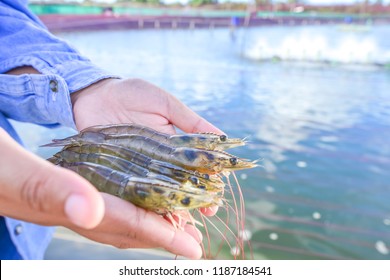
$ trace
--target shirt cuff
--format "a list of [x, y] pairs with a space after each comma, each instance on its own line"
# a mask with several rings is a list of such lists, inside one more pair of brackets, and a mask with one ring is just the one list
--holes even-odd
[[112, 74], [98, 67], [89, 61], [79, 61], [69, 60], [53, 66], [46, 71], [58, 75], [63, 78], [66, 82], [70, 94], [71, 93], [76, 92], [93, 84], [103, 79], [112, 78], [119, 78], [121, 77]]
[[110, 78], [121, 78], [120, 76], [114, 75], [93, 64], [91, 61], [77, 57], [73, 54], [70, 54], [68, 59], [63, 58], [59, 59], [52, 57], [52, 61], [49, 63], [38, 57], [32, 56], [15, 57], [7, 60], [0, 63], [0, 72], [6, 72], [14, 68], [25, 66], [31, 66], [41, 73], [49, 75], [52, 74], [62, 77], [66, 82], [69, 92], [72, 93], [87, 87], [103, 79]]

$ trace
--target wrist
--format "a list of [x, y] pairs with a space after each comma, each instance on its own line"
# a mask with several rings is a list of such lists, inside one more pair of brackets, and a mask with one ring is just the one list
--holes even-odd
[[74, 107], [78, 100], [79, 100], [86, 96], [88, 96], [94, 94], [98, 94], [104, 92], [109, 92], [109, 89], [114, 81], [118, 79], [115, 78], [105, 78], [103, 79], [98, 81], [84, 88], [70, 94], [72, 104]]
[[110, 97], [114, 91], [115, 93], [114, 87], [118, 80], [119, 79], [113, 78], [107, 78], [101, 80], [73, 93], [70, 94], [74, 118], [75, 123], [78, 130], [81, 130], [93, 124], [100, 124], [105, 117], [106, 119], [105, 112], [109, 108], [113, 108], [117, 107], [109, 105], [112, 101]]
[[6, 73], [6, 74], [13, 75], [33, 74], [39, 74], [41, 73], [34, 68], [30, 66], [21, 66], [23, 67], [18, 67], [11, 70], [7, 72]]

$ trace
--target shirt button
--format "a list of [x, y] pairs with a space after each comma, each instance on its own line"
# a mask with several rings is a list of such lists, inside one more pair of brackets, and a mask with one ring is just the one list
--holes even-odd
[[15, 235], [19, 235], [23, 232], [23, 228], [21, 224], [20, 224], [16, 225], [16, 226], [14, 230]]
[[58, 81], [56, 80], [50, 80], [49, 85], [52, 92], [58, 92]]

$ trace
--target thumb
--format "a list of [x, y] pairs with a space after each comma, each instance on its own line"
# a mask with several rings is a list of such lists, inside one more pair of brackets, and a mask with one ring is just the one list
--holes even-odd
[[193, 111], [191, 109], [181, 102], [175, 97], [169, 94], [167, 100], [168, 104], [167, 108], [174, 108], [174, 110], [167, 111], [167, 115], [171, 123], [173, 124], [185, 132], [190, 133], [208, 132], [212, 132], [221, 135], [225, 133], [219, 129]]
[[73, 172], [53, 165], [46, 161], [26, 151], [8, 136], [4, 131], [0, 130], [0, 166], [2, 166], [0, 173], [0, 214], [31, 222], [47, 225], [67, 225], [72, 224], [87, 229], [92, 228], [98, 225], [102, 219], [104, 214], [104, 203], [102, 198], [98, 191], [87, 181]]
[[[101, 222], [104, 214], [104, 202], [99, 192], [87, 181], [75, 173], [66, 169], [54, 166], [48, 168], [44, 168], [27, 178], [28, 184], [25, 184], [24, 195], [23, 197], [25, 201], [31, 201], [30, 204], [36, 209], [42, 209], [48, 213], [56, 213], [56, 215], [64, 216], [67, 221], [82, 228], [88, 229], [93, 228]], [[38, 178], [43, 178], [43, 180]]]

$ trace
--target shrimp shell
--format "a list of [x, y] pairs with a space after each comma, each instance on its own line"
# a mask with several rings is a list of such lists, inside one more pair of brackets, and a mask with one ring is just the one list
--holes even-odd
[[65, 150], [81, 153], [92, 154], [101, 154], [112, 155], [119, 158], [122, 158], [148, 170], [174, 179], [175, 180], [183, 183], [184, 182], [189, 181], [197, 187], [209, 191], [221, 191], [224, 187], [224, 183], [220, 177], [191, 171], [166, 162], [155, 160], [145, 155], [123, 147], [106, 144], [83, 144], [79, 146], [71, 146], [65, 147]]
[[93, 184], [99, 191], [105, 192], [114, 195], [145, 209], [151, 210], [161, 214], [181, 210], [185, 210], [203, 207], [208, 207], [216, 205], [222, 205], [222, 199], [221, 195], [214, 193], [205, 193], [201, 191], [188, 191], [180, 189], [180, 184], [172, 184], [153, 178], [142, 178], [123, 173], [102, 165], [86, 162], [76, 162], [72, 163], [64, 163], [64, 167], [68, 169], [73, 170]]
[[134, 134], [144, 136], [155, 140], [161, 143], [176, 147], [185, 147], [212, 150], [225, 150], [227, 149], [245, 145], [245, 141], [238, 138], [229, 138], [225, 135], [218, 135], [214, 133], [196, 133], [181, 135], [177, 134], [173, 135], [163, 133], [144, 126], [133, 124], [118, 124], [114, 125], [100, 125], [87, 128], [81, 131], [81, 133], [90, 132], [96, 132], [111, 135], [123, 135]]
[[[48, 160], [58, 165], [62, 166], [66, 163], [83, 162], [88, 162], [103, 165], [112, 169], [136, 176], [140, 177], [151, 178], [155, 178], [173, 184], [179, 184], [179, 182], [169, 177], [159, 174], [152, 172], [147, 169], [137, 165], [127, 160], [114, 156], [105, 154], [89, 153], [79, 153], [75, 151], [69, 149], [65, 149], [52, 156], [56, 159]], [[191, 185], [191, 181], [184, 181], [187, 182]]]
[[125, 147], [146, 155], [152, 158], [179, 166], [186, 169], [208, 174], [214, 174], [226, 171], [231, 171], [256, 167], [255, 163], [241, 159], [222, 151], [205, 150], [193, 148], [181, 147], [176, 148], [166, 145], [147, 137], [133, 134], [123, 135], [108, 135], [97, 132], [91, 132], [87, 131], [61, 140], [54, 140], [54, 143], [44, 146], [57, 146], [73, 144], [74, 145], [79, 145], [83, 143], [105, 143]]

